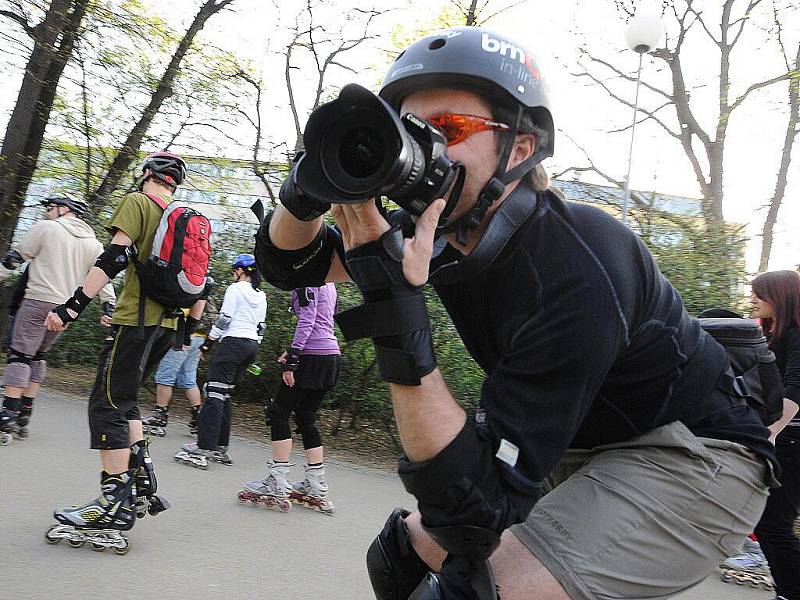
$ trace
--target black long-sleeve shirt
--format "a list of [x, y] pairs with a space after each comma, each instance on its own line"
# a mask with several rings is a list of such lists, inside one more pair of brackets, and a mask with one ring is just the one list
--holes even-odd
[[[800, 405], [800, 328], [790, 328], [784, 334], [781, 339], [772, 349], [775, 354], [777, 366], [783, 377], [784, 391], [784, 397], [789, 399]], [[795, 439], [800, 440], [800, 412], [795, 416], [781, 435]]]
[[[648, 249], [632, 231], [598, 208], [566, 202], [553, 191], [537, 193], [521, 185], [501, 204], [474, 250], [465, 257], [439, 238], [430, 279], [470, 353], [487, 374], [480, 400], [489, 434], [460, 436], [433, 459], [422, 464], [400, 463], [401, 474], [414, 472], [438, 490], [421, 509], [427, 526], [447, 525], [452, 518], [446, 503], [435, 505], [442, 498], [450, 497], [446, 482], [472, 481], [479, 493], [488, 503], [477, 524], [497, 531], [524, 518], [541, 491], [541, 482], [569, 448], [587, 448], [628, 440], [670, 422], [681, 421], [698, 436], [736, 441], [774, 462], [774, 450], [757, 413], [746, 405], [736, 404], [718, 389], [719, 376], [729, 365], [725, 351], [685, 311], [680, 295], [660, 272]], [[396, 211], [389, 219], [413, 233], [413, 225], [405, 211]], [[343, 255], [340, 235], [331, 227], [325, 241]]]
[[754, 411], [744, 406], [735, 407], [715, 393], [719, 376], [729, 363], [724, 350], [685, 312], [680, 295], [659, 271], [649, 251], [632, 231], [598, 208], [565, 202], [552, 191], [536, 195], [528, 188], [518, 188], [501, 206], [484, 238], [470, 255], [461, 258], [449, 245], [433, 262], [434, 273], [431, 280], [468, 349], [487, 374], [481, 401], [490, 427], [498, 440], [507, 439], [520, 449], [515, 465], [498, 462], [508, 483], [517, 490], [533, 492], [568, 448], [588, 448], [629, 439], [679, 419], [698, 435], [742, 443], [768, 459], [774, 457], [767, 431]]

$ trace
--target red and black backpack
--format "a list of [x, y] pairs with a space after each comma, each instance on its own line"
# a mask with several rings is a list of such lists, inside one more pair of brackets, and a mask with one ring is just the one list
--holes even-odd
[[198, 300], [204, 297], [211, 253], [211, 226], [209, 220], [198, 211], [184, 203], [178, 202], [167, 203], [158, 196], [146, 194], [148, 198], [161, 208], [163, 212], [154, 239], [150, 256], [136, 264], [141, 289], [139, 314], [140, 326], [143, 322], [145, 296], [169, 309], [189, 308]]

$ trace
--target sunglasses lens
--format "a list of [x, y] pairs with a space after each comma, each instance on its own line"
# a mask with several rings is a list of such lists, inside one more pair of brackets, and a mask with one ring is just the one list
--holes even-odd
[[429, 122], [442, 131], [447, 141], [447, 145], [455, 145], [465, 140], [472, 132], [469, 121], [461, 115], [449, 114], [443, 114], [431, 118]]

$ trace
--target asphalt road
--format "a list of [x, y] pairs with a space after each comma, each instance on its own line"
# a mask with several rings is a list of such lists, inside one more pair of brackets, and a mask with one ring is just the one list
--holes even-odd
[[[4, 598], [57, 598], [61, 600], [123, 600], [144, 598], [206, 600], [264, 598], [275, 600], [330, 598], [360, 600], [374, 599], [364, 567], [364, 552], [394, 505], [415, 506], [394, 474], [338, 461], [327, 462], [330, 496], [338, 508], [332, 517], [296, 505], [288, 515], [235, 501], [243, 480], [264, 476], [267, 445], [237, 438], [230, 447], [234, 466], [211, 464], [207, 472], [174, 462], [171, 457], [181, 444], [190, 441], [185, 424], [171, 422], [166, 438], [153, 438], [152, 451], [162, 493], [174, 507], [159, 516], [141, 519], [129, 533], [130, 552], [124, 556], [61, 544], [48, 546], [42, 535], [51, 524], [53, 507], [86, 502], [97, 494], [100, 465], [95, 452], [89, 451], [84, 400], [43, 392], [36, 405], [30, 437], [0, 448], [0, 589]], [[677, 599], [682, 600], [769, 600], [773, 594], [720, 583], [714, 575]], [[298, 454], [292, 477], [302, 476], [302, 459]]]

